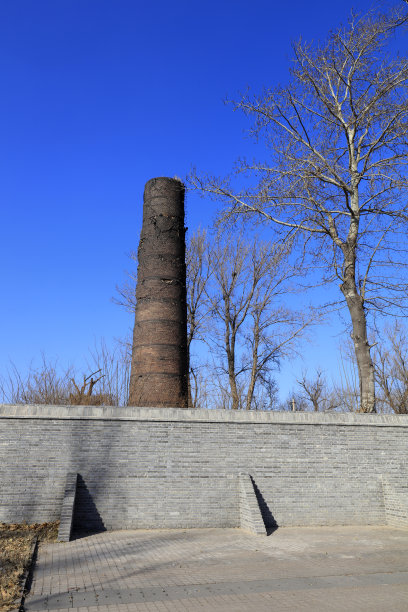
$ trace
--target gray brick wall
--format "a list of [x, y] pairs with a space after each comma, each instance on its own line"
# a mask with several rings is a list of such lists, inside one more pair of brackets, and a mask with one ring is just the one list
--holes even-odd
[[174, 409], [34, 406], [0, 406], [0, 521], [11, 522], [23, 520], [34, 522], [57, 519], [61, 512], [67, 473], [79, 473], [75, 518], [76, 527], [97, 528], [103, 525], [108, 529], [177, 527], [240, 526], [241, 473], [252, 476], [265, 522], [281, 525], [384, 524], [389, 520], [396, 524], [407, 525], [407, 471], [406, 467], [408, 416], [292, 413], [256, 413]]

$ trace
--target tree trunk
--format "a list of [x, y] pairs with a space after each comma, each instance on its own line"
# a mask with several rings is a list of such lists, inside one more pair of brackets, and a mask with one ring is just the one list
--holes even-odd
[[346, 267], [346, 275], [345, 280], [340, 287], [343, 294], [346, 300], [352, 323], [353, 330], [351, 335], [354, 345], [359, 377], [360, 395], [360, 411], [366, 413], [375, 412], [375, 377], [374, 366], [370, 352], [370, 347], [367, 336], [367, 324], [363, 298], [358, 292], [355, 281], [354, 262]]
[[256, 364], [255, 359], [252, 364], [250, 380], [247, 393], [246, 404], [246, 410], [251, 410], [251, 406], [254, 393], [256, 378], [257, 362]]
[[229, 383], [231, 392], [232, 402], [232, 409], [237, 410], [239, 407], [239, 396], [237, 387], [236, 383], [235, 366], [235, 361], [233, 355], [228, 354], [228, 369]]
[[[195, 407], [192, 394], [192, 390], [191, 379], [193, 375], [193, 373], [190, 367], [189, 368], [189, 369], [187, 381], [187, 397], [188, 395], [187, 404], [189, 408], [191, 408]], [[190, 365], [190, 351], [191, 339], [190, 335], [188, 335], [187, 340], [187, 356], [189, 367]]]
[[256, 318], [254, 323], [253, 332], [253, 340], [252, 361], [251, 374], [248, 389], [246, 401], [246, 410], [250, 410], [253, 398], [256, 381], [257, 377], [258, 365], [258, 353], [260, 337], [259, 322], [258, 318]]
[[232, 409], [237, 410], [239, 407], [239, 396], [236, 382], [235, 363], [235, 339], [234, 332], [230, 336], [229, 323], [229, 319], [227, 319], [226, 324], [225, 344], [227, 356], [228, 370], [228, 375], [231, 394], [232, 400]]

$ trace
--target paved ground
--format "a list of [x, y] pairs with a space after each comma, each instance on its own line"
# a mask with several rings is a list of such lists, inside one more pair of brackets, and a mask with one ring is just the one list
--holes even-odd
[[63, 610], [82, 612], [196, 612], [300, 611], [327, 612], [335, 611], [408, 612], [408, 531], [382, 527], [337, 527], [333, 528], [281, 528], [269, 537], [254, 536], [237, 529], [164, 530], [108, 532], [75, 540], [67, 544], [46, 544], [40, 548], [30, 595], [26, 601], [26, 611]]

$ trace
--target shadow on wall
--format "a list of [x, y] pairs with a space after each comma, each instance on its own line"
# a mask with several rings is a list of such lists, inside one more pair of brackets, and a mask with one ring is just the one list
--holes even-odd
[[82, 476], [78, 474], [76, 498], [74, 510], [73, 529], [73, 540], [83, 535], [86, 535], [98, 533], [106, 531], [106, 528], [100, 515], [90, 492]]
[[250, 476], [255, 493], [260, 510], [268, 536], [275, 532], [278, 528], [278, 525], [266, 501], [258, 487], [255, 482], [253, 477]]

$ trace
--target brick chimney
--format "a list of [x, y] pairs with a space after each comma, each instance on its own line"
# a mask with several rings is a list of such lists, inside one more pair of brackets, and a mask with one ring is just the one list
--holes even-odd
[[144, 193], [143, 222], [138, 251], [138, 272], [136, 294], [136, 305], [133, 341], [129, 401], [129, 406], [172, 407], [188, 407], [188, 362], [187, 339], [186, 277], [185, 254], [184, 200], [184, 184], [176, 179], [161, 177], [149, 180], [146, 184]]

